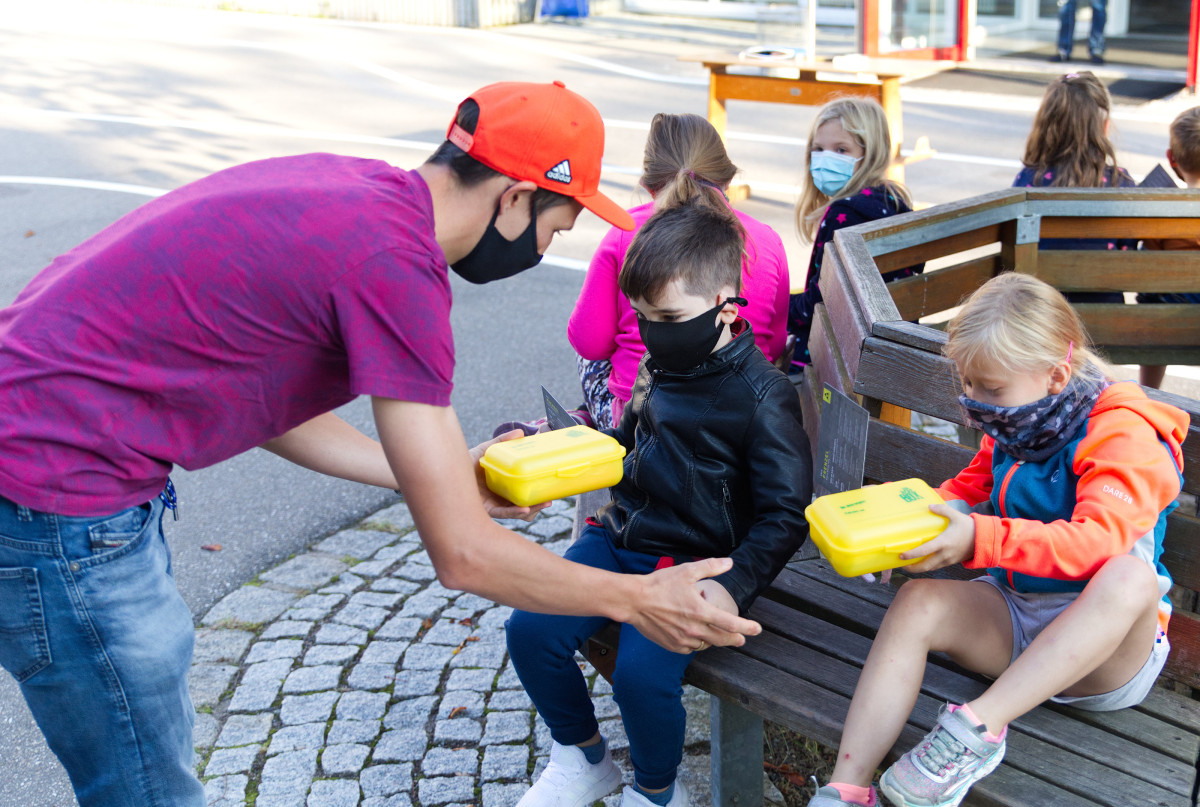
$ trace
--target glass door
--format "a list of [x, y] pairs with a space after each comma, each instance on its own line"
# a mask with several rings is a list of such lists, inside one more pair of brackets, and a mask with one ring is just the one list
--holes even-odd
[[[949, 59], [960, 60], [965, 57], [966, 44], [963, 34], [968, 28], [971, 0], [861, 0], [862, 52], [868, 56], [893, 56], [930, 59]], [[1013, 0], [994, 0], [1001, 3]]]

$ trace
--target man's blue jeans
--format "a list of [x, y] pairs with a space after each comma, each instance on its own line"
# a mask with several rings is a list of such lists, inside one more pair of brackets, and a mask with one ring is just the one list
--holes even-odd
[[[1059, 52], [1069, 54], [1073, 46], [1077, 0], [1058, 0], [1058, 9], [1060, 25], [1057, 48]], [[1106, 12], [1107, 0], [1090, 0], [1092, 19], [1088, 42], [1089, 54], [1102, 55], [1106, 46], [1104, 31], [1107, 16]]]
[[0, 664], [17, 678], [24, 696], [49, 745], [68, 772], [81, 807], [203, 807], [203, 789], [193, 771], [193, 707], [186, 687], [194, 636], [190, 613], [174, 585], [169, 551], [161, 530], [163, 503], [158, 500], [102, 518], [68, 517], [35, 511], [0, 497]]

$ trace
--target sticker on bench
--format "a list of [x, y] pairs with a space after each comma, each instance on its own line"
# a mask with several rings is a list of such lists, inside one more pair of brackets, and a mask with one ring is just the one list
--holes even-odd
[[861, 488], [865, 467], [869, 413], [847, 396], [826, 384], [823, 389], [817, 451], [817, 465], [814, 476], [814, 484], [817, 496]]

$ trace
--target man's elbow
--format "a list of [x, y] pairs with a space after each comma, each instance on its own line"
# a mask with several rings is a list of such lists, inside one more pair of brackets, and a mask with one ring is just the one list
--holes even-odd
[[486, 572], [475, 553], [456, 548], [434, 561], [434, 568], [439, 583], [446, 589], [476, 593], [485, 585]]

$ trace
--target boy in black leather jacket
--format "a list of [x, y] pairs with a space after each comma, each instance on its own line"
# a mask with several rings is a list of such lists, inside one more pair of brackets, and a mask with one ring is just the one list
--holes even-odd
[[[788, 379], [756, 348], [749, 324], [737, 315], [744, 232], [719, 191], [683, 174], [668, 192], [685, 194], [686, 203], [659, 212], [643, 225], [627, 254], [618, 282], [638, 313], [640, 333], [648, 350], [618, 429], [608, 431], [626, 447], [623, 479], [565, 556], [571, 560], [617, 572], [642, 573], [698, 558], [730, 556], [734, 561], [731, 571], [696, 584], [706, 599], [733, 613], [744, 612], [800, 546], [809, 531], [803, 513], [812, 493], [811, 454], [796, 393]], [[607, 620], [598, 617], [552, 616], [516, 611], [506, 627], [513, 666], [554, 738], [549, 764], [517, 807], [585, 807], [613, 791], [622, 781], [599, 730], [583, 676], [573, 655]], [[682, 754], [685, 720], [681, 698], [683, 673], [692, 657], [664, 650], [624, 623], [612, 686], [627, 731], [635, 783], [624, 790], [621, 807], [687, 807], [687, 793], [674, 779]]]

